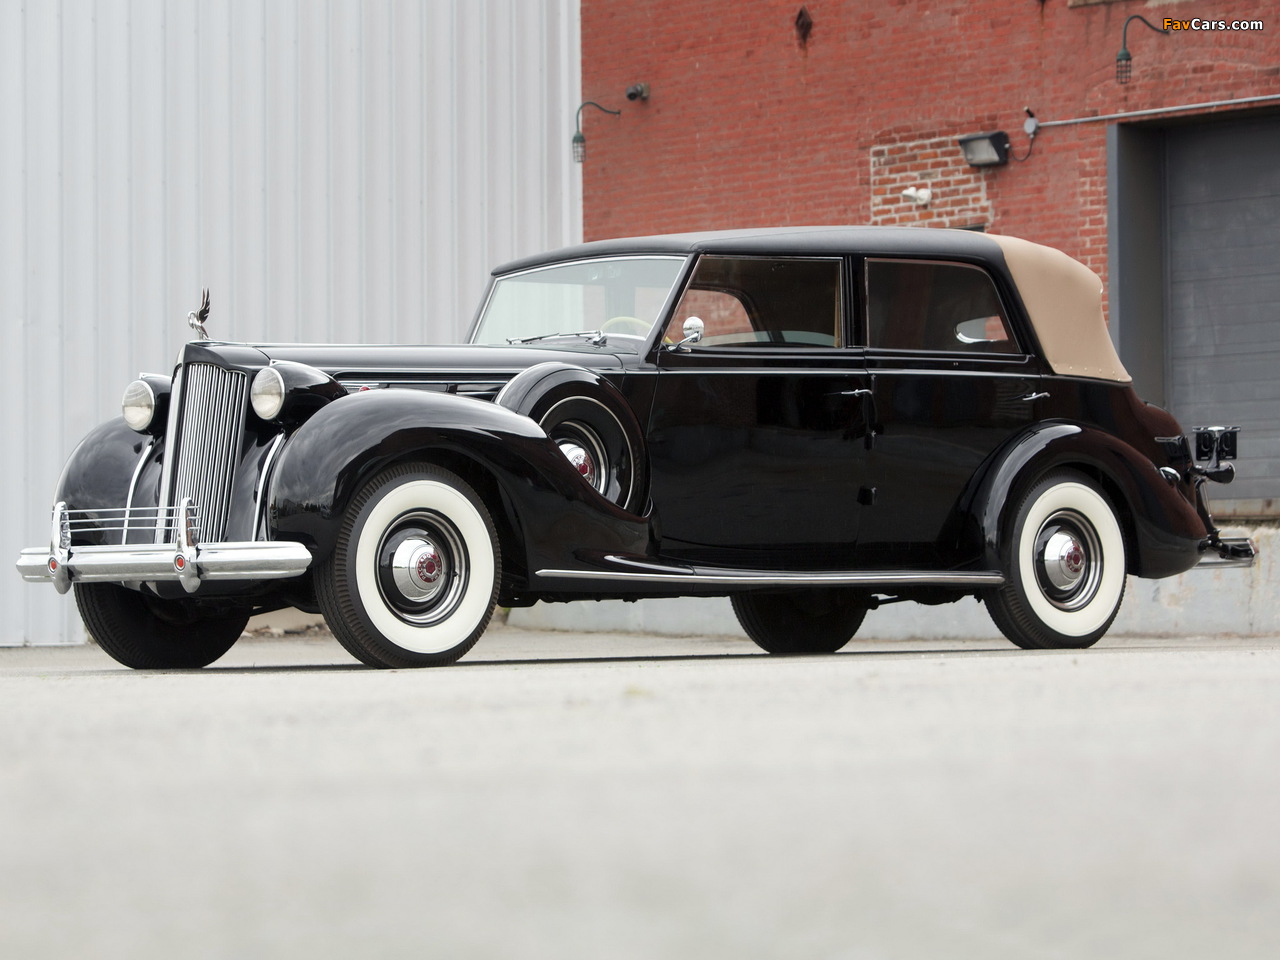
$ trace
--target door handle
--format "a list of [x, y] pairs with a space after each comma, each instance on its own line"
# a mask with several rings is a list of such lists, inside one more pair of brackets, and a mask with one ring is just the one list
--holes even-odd
[[839, 391], [838, 395], [856, 398], [862, 400], [863, 417], [865, 424], [864, 444], [867, 451], [872, 448], [876, 432], [876, 408], [873, 390], [868, 388], [856, 388], [858, 389]]
[[1040, 391], [1042, 392], [1033, 392], [1019, 398], [1019, 400], [1028, 402], [1051, 397], [1049, 392]]

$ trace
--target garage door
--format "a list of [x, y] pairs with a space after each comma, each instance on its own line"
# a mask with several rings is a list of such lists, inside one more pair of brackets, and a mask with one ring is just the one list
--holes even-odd
[[1166, 382], [1168, 403], [1185, 428], [1209, 423], [1242, 426], [1241, 455], [1236, 483], [1213, 491], [1215, 500], [1238, 500], [1238, 513], [1280, 514], [1280, 158], [1280, 116], [1170, 129], [1166, 138], [1166, 300], [1168, 364]]

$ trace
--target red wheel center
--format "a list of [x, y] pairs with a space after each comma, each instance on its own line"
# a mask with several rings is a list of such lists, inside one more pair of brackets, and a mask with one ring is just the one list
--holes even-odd
[[432, 553], [425, 553], [417, 559], [416, 568], [416, 574], [419, 580], [426, 584], [436, 583], [441, 574], [439, 560]]
[[1079, 545], [1073, 545], [1062, 559], [1067, 570], [1073, 574], [1077, 574], [1081, 572], [1085, 564], [1085, 560], [1083, 552]]

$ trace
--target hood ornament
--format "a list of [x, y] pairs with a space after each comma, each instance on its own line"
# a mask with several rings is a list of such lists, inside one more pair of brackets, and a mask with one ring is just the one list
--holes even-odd
[[198, 334], [201, 340], [210, 340], [205, 327], [210, 311], [210, 296], [208, 288], [204, 288], [200, 310], [188, 312], [187, 321], [190, 328]]

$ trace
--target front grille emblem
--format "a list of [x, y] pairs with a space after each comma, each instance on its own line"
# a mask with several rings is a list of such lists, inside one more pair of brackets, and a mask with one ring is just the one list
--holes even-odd
[[187, 321], [190, 328], [198, 333], [201, 340], [210, 340], [205, 327], [210, 311], [210, 297], [209, 290], [204, 288], [201, 305], [198, 311], [188, 312]]

